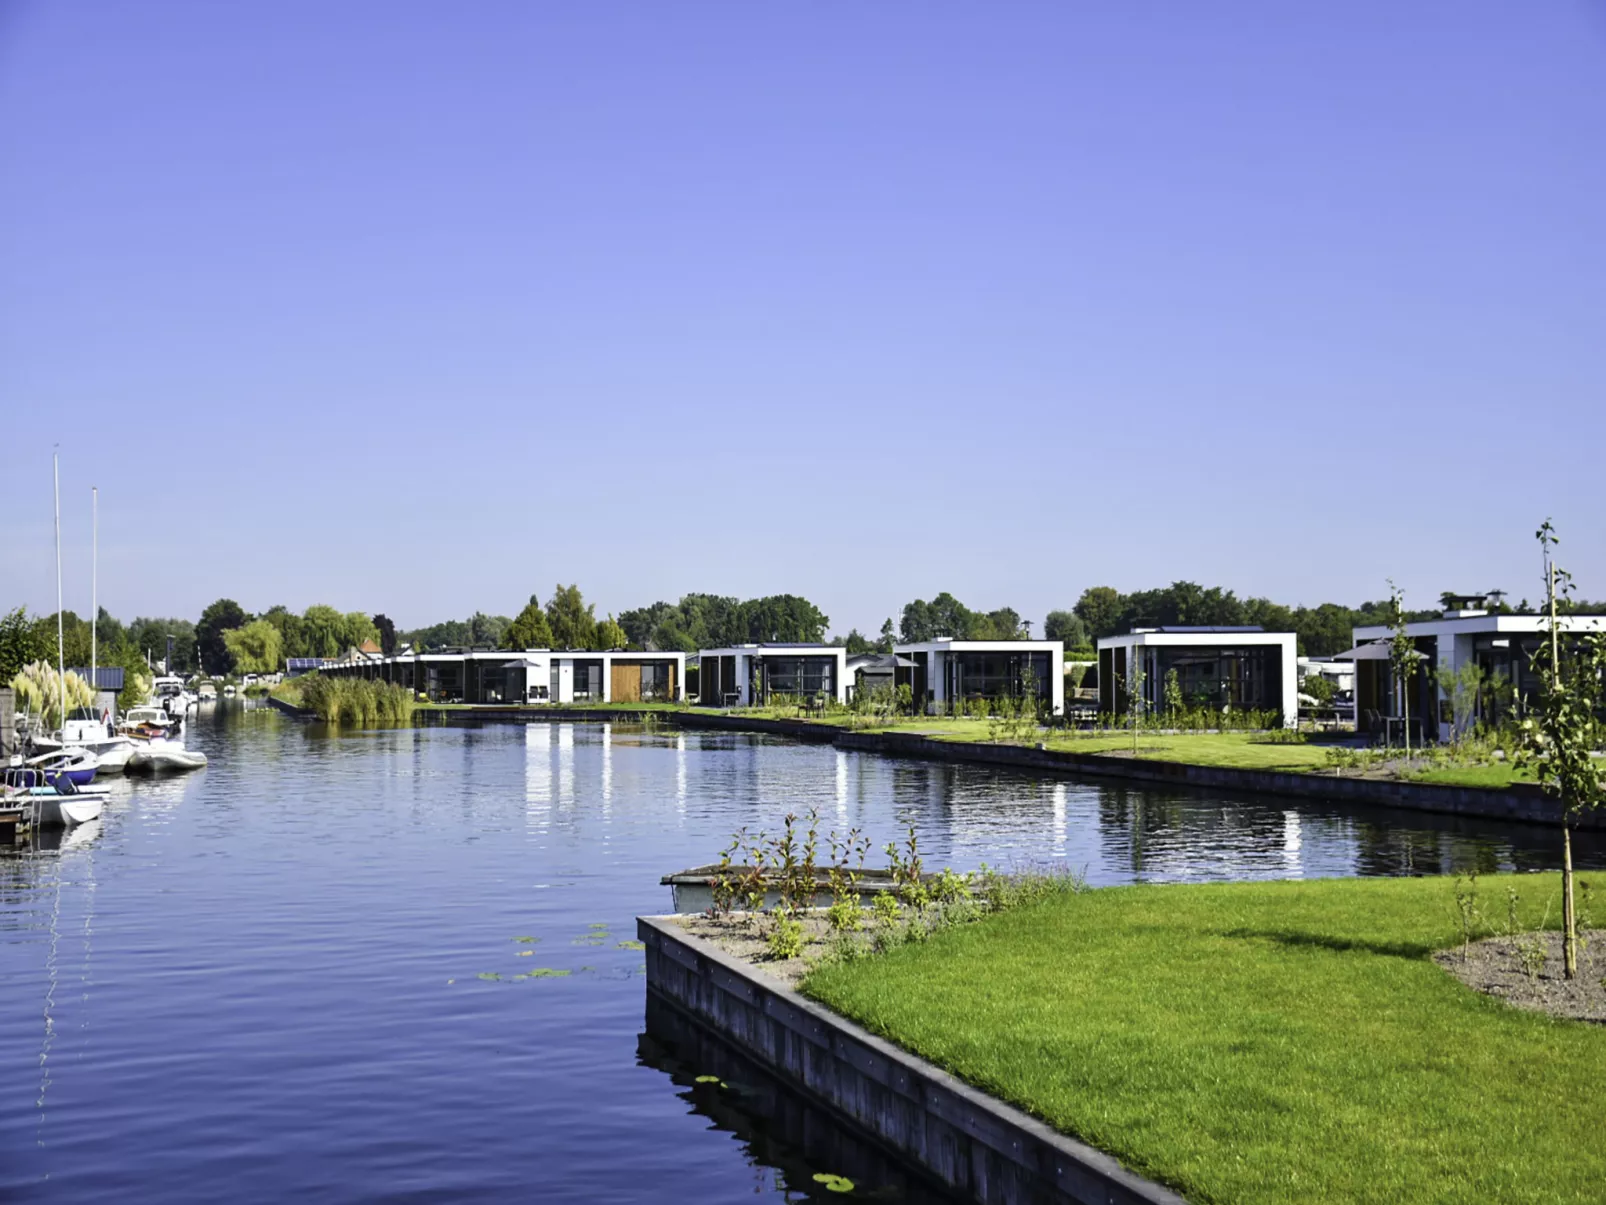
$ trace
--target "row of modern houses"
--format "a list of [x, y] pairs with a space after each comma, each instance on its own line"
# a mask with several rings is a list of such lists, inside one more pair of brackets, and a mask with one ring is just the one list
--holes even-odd
[[[895, 645], [892, 654], [850, 655], [843, 647], [823, 644], [755, 643], [686, 652], [633, 650], [465, 649], [384, 654], [370, 644], [335, 660], [295, 661], [290, 668], [387, 680], [440, 702], [524, 705], [687, 701], [724, 708], [764, 705], [778, 697], [846, 704], [857, 694], [880, 686], [909, 687], [910, 696], [928, 714], [950, 713], [974, 701], [1034, 695], [1048, 714], [1067, 714], [1066, 657], [1062, 642], [1050, 640], [982, 641], [941, 639]], [[1471, 717], [1493, 722], [1523, 711], [1538, 690], [1531, 663], [1545, 630], [1543, 618], [1462, 605], [1435, 618], [1406, 625], [1419, 672], [1396, 676], [1389, 627], [1356, 627], [1353, 648], [1318, 665], [1297, 656], [1295, 634], [1251, 627], [1145, 626], [1097, 641], [1097, 667], [1083, 666], [1075, 681], [1097, 682], [1096, 699], [1073, 699], [1073, 709], [1114, 714], [1165, 712], [1178, 695], [1189, 708], [1276, 713], [1290, 726], [1299, 716], [1301, 675], [1319, 671], [1353, 688], [1354, 719], [1362, 732], [1408, 723], [1415, 736], [1444, 739]], [[1485, 684], [1460, 720], [1454, 714], [1457, 681], [1470, 665]], [[1606, 631], [1606, 615], [1580, 615], [1560, 620], [1567, 632]]]

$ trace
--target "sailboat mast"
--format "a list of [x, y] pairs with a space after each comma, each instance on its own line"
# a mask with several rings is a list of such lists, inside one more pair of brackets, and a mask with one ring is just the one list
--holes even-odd
[[53, 453], [56, 555], [58, 598], [58, 670], [62, 711], [61, 720], [64, 726], [66, 715], [66, 697], [64, 659], [64, 637], [59, 493], [59, 453]]
[[98, 618], [98, 487], [92, 487], [92, 646], [91, 669], [91, 688], [98, 698], [98, 634], [97, 630]]

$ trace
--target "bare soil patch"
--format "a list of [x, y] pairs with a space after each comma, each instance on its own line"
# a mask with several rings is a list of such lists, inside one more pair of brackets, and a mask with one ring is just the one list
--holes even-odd
[[824, 953], [831, 932], [822, 910], [801, 915], [804, 934], [804, 949], [801, 957], [778, 961], [770, 955], [766, 940], [772, 924], [772, 917], [767, 913], [732, 913], [713, 918], [705, 914], [691, 914], [675, 918], [681, 927], [694, 936], [713, 942], [726, 953], [747, 963], [793, 989]]
[[[1515, 937], [1493, 937], [1471, 944], [1464, 959], [1460, 947], [1436, 952], [1433, 959], [1444, 969], [1475, 990], [1503, 999], [1515, 1006], [1563, 1018], [1606, 1024], [1606, 930], [1597, 929], [1580, 932], [1579, 976], [1569, 982], [1563, 975], [1562, 935], [1558, 932], [1521, 934]], [[1531, 954], [1525, 967], [1524, 944], [1531, 950], [1543, 948], [1543, 962], [1534, 975], [1529, 973], [1539, 960]]]

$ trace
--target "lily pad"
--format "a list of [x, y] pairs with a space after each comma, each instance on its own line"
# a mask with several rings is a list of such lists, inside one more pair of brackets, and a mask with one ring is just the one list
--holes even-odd
[[722, 1088], [726, 1086], [724, 1082], [718, 1076], [708, 1075], [697, 1076], [695, 1082], [699, 1084], [710, 1084], [717, 1085]]
[[568, 969], [548, 968], [534, 968], [526, 974], [528, 978], [544, 978], [567, 977], [573, 973]]
[[609, 927], [607, 923], [601, 922], [596, 922], [588, 924], [588, 928], [594, 930], [607, 930]]
[[533, 950], [523, 950], [516, 952], [516, 956], [523, 957], [533, 956], [534, 952]]
[[642, 942], [637, 940], [624, 940], [616, 943], [616, 948], [630, 950], [644, 950], [646, 945]]
[[844, 1194], [852, 1192], [855, 1187], [854, 1182], [849, 1178], [831, 1173], [821, 1173], [813, 1174], [813, 1181], [822, 1184], [829, 1192]]
[[501, 980], [502, 976], [498, 973], [494, 972], [482, 972], [477, 976], [480, 980], [493, 981]]
[[518, 943], [531, 944], [539, 942], [541, 939], [535, 936], [515, 936], [512, 940]]

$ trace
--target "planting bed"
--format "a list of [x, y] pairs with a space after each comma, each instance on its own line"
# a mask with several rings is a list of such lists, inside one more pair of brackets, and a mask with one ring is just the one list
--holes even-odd
[[1585, 938], [1578, 956], [1578, 976], [1570, 981], [1564, 978], [1562, 940], [1559, 933], [1493, 937], [1473, 943], [1465, 952], [1460, 948], [1437, 952], [1433, 958], [1438, 964], [1468, 986], [1522, 1008], [1543, 1012], [1557, 1017], [1606, 1024], [1606, 930], [1592, 930], [1580, 935]]

